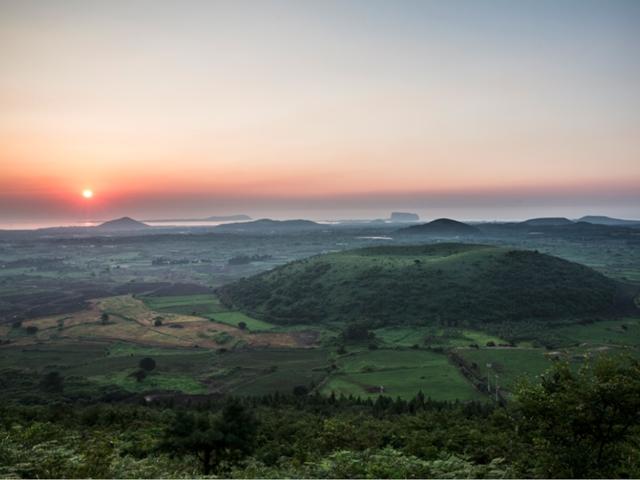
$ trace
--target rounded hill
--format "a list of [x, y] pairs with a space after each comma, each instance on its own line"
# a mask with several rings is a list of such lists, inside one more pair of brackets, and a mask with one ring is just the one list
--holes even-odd
[[287, 324], [368, 321], [376, 325], [420, 325], [437, 324], [453, 326], [474, 325], [491, 322], [526, 321], [531, 319], [562, 320], [576, 319], [613, 312], [619, 291], [617, 282], [585, 266], [536, 252], [489, 246], [464, 244], [434, 244], [436, 245], [374, 247], [321, 255], [287, 264], [270, 271], [219, 288], [218, 293], [223, 302], [274, 323]]

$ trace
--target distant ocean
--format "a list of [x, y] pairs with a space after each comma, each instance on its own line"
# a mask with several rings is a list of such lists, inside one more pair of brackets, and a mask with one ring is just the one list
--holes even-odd
[[[30, 222], [2, 222], [0, 219], [0, 230], [32, 230], [44, 228], [63, 227], [89, 227], [98, 225], [107, 220], [77, 221], [52, 221]], [[145, 222], [147, 225], [159, 227], [167, 227], [176, 226], [178, 227], [215, 226], [231, 222], [207, 221], [173, 221], [169, 222]]]

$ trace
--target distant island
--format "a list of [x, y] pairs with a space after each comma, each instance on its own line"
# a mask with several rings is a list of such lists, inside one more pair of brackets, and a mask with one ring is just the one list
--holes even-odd
[[324, 228], [324, 226], [313, 221], [300, 219], [288, 220], [276, 220], [265, 218], [248, 222], [230, 223], [217, 226], [215, 230], [228, 231], [262, 231], [297, 230]]
[[147, 224], [133, 219], [129, 217], [124, 217], [108, 221], [107, 221], [95, 227], [102, 230], [136, 230], [140, 229], [151, 228]]
[[418, 214], [405, 212], [392, 212], [390, 218], [391, 222], [405, 223], [413, 222], [417, 222], [421, 219]]
[[606, 216], [602, 216], [588, 215], [589, 216], [584, 216], [577, 220], [580, 222], [583, 222], [600, 225], [617, 226], [640, 226], [640, 220], [634, 220], [622, 219], [614, 218]]
[[537, 226], [555, 226], [570, 225], [574, 223], [574, 222], [567, 218], [563, 217], [543, 217], [539, 218], [535, 218], [520, 222], [524, 225]]
[[425, 224], [416, 225], [400, 229], [397, 233], [404, 234], [415, 234], [445, 237], [463, 236], [474, 235], [481, 233], [477, 227], [458, 221], [446, 218], [441, 218]]
[[167, 222], [208, 222], [206, 221], [215, 222], [227, 222], [248, 221], [252, 219], [250, 216], [242, 214], [238, 214], [234, 215], [223, 215], [213, 216], [202, 218], [189, 218], [175, 219], [177, 218], [169, 219], [156, 219], [144, 220], [150, 222], [160, 222], [158, 223]]

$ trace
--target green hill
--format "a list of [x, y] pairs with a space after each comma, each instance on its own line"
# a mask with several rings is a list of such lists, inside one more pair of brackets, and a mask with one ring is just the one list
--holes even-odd
[[218, 293], [223, 302], [270, 322], [284, 324], [369, 321], [378, 326], [400, 324], [417, 325], [442, 324], [452, 326], [477, 325], [488, 322], [525, 321], [532, 319], [575, 319], [612, 312], [616, 304], [618, 283], [587, 267], [537, 252], [479, 245], [459, 244], [437, 244], [420, 246], [374, 247], [316, 256], [279, 267], [275, 269], [222, 287]]

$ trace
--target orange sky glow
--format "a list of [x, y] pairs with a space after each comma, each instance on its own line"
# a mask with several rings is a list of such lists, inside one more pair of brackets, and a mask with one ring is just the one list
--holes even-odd
[[[637, 3], [523, 2], [520, 6], [498, 2], [322, 2], [191, 2], [2, 2], [0, 15], [0, 221], [45, 216], [73, 220], [87, 213], [82, 189], [93, 189], [92, 215], [183, 216], [243, 213], [281, 217], [304, 214], [286, 201], [310, 208], [310, 217], [380, 216], [392, 207], [445, 213], [445, 198], [456, 207], [450, 212], [473, 219], [524, 216], [536, 210], [570, 214], [602, 213], [640, 216], [640, 61], [635, 50], [640, 39], [640, 8]], [[484, 214], [478, 204], [487, 199]]]

